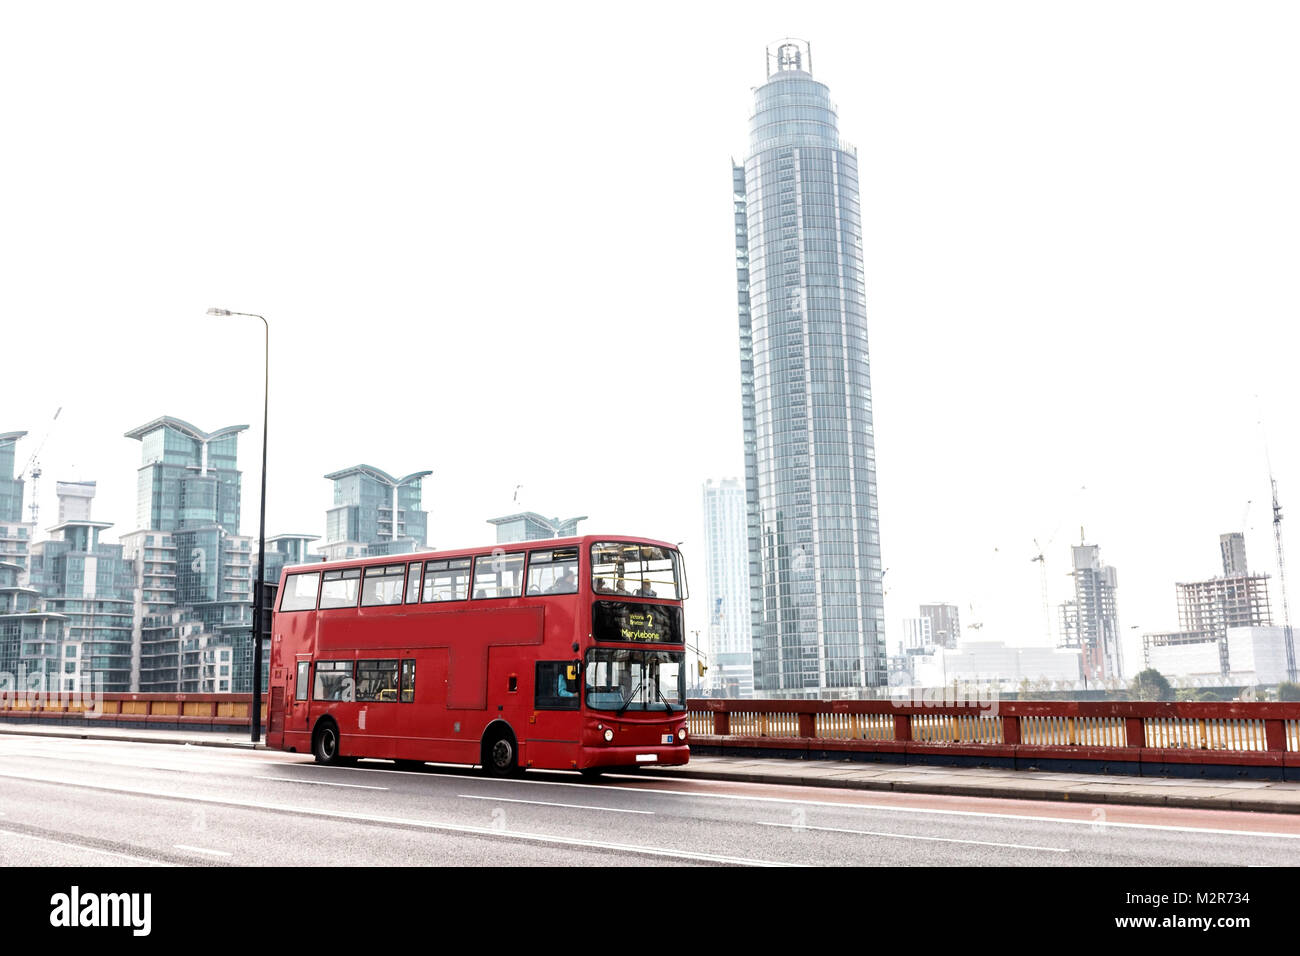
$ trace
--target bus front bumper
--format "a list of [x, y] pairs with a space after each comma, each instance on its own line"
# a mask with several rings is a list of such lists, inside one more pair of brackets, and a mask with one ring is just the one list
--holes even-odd
[[578, 769], [648, 766], [666, 766], [683, 765], [689, 762], [689, 745], [665, 746], [622, 746], [609, 745], [605, 746], [583, 746]]

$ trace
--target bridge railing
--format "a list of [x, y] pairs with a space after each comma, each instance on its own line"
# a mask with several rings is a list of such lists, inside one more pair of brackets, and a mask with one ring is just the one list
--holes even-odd
[[733, 754], [804, 756], [812, 757], [914, 755], [984, 757], [1013, 766], [1028, 761], [1193, 764], [1300, 768], [1300, 703], [1268, 702], [997, 701], [986, 703], [938, 704], [882, 700], [832, 701], [706, 699], [688, 700], [688, 730], [695, 748]]
[[[0, 718], [47, 721], [88, 722], [100, 720], [107, 724], [134, 724], [159, 727], [192, 727], [211, 730], [246, 730], [250, 728], [251, 695], [211, 694], [125, 694], [105, 693], [97, 696], [76, 693], [0, 691]], [[267, 707], [264, 701], [261, 709], [264, 721]]]
[[[794, 701], [703, 698], [688, 700], [688, 738], [696, 748], [734, 754], [824, 757], [911, 755], [982, 757], [1005, 764], [1058, 760], [1110, 763], [1210, 764], [1249, 767], [1286, 767], [1300, 777], [1300, 703], [1256, 702], [1000, 701], [989, 704], [936, 705], [882, 701]], [[0, 718], [116, 724], [237, 731], [249, 729], [250, 697], [240, 694], [138, 694], [66, 695], [0, 691]]]

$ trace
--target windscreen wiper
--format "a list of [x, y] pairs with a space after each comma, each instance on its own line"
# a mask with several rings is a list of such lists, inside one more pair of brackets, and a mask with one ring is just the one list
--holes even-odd
[[617, 717], [621, 718], [637, 695], [641, 691], [642, 682], [638, 682], [635, 688], [634, 687], [628, 697], [623, 701], [622, 705], [616, 713]]

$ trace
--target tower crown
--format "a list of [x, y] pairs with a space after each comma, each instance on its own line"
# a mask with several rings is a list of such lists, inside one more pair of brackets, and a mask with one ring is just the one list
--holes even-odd
[[777, 71], [796, 71], [805, 72], [811, 75], [811, 53], [810, 44], [804, 40], [793, 38], [784, 38], [767, 48], [767, 77], [771, 77], [774, 64]]

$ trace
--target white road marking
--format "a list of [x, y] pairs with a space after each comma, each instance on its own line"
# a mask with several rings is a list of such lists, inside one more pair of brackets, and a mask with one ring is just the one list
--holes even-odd
[[664, 847], [621, 844], [536, 833], [398, 817], [359, 813], [228, 798], [207, 797], [167, 791], [155, 791], [0, 772], [0, 778], [18, 779], [93, 790], [221, 806], [277, 812], [339, 820], [393, 825], [426, 830], [506, 838], [559, 845], [724, 864], [782, 867], [796, 865], [783, 862], [735, 857]]
[[177, 844], [173, 844], [174, 848], [202, 854], [207, 854], [224, 857], [229, 857], [233, 855], [228, 852], [208, 848]]
[[383, 791], [387, 791], [391, 788], [384, 787], [341, 783], [326, 781], [301, 780], [296, 778], [277, 777], [254, 775], [247, 779], [291, 782], [312, 785], [321, 785], [337, 787], [362, 789]]
[[[635, 786], [617, 789], [623, 792], [632, 791], [679, 797], [745, 801], [875, 811], [1013, 820], [1103, 828], [1140, 829], [1181, 833], [1288, 839], [1300, 839], [1300, 834], [1293, 833], [1137, 823], [1127, 823], [1104, 820], [966, 810], [952, 810], [860, 803], [673, 790]], [[610, 790], [610, 784], [594, 784], [579, 782], [538, 780], [525, 778], [505, 778], [477, 777], [475, 783], [525, 784], [531, 786], [555, 786]], [[249, 756], [289, 758], [288, 762], [296, 766], [369, 773], [375, 773], [374, 767], [325, 766], [293, 759], [295, 755], [278, 752], [237, 750], [230, 753], [231, 758]], [[431, 779], [442, 779], [444, 775], [384, 768], [384, 774], [408, 774]], [[434, 766], [444, 766], [467, 770], [469, 765], [429, 763]], [[646, 778], [624, 775], [621, 779], [628, 782]], [[797, 784], [773, 784], [763, 786], [797, 786]], [[1109, 807], [1120, 807], [1129, 805], [1096, 804]], [[1174, 811], [1196, 808], [1160, 808]], [[139, 744], [140, 748], [157, 746], [153, 744]], [[1081, 802], [1087, 804], [1086, 796]]]
[[40, 734], [3, 736], [6, 732], [0, 727], [0, 746], [38, 748], [32, 752], [42, 752], [40, 748], [65, 752], [72, 750], [86, 753], [99, 752], [106, 744], [118, 750], [153, 752], [160, 746], [170, 747], [171, 754], [215, 761], [235, 761], [253, 758], [264, 760], [279, 760], [303, 756], [281, 751], [255, 750], [249, 747], [221, 747], [208, 744], [176, 744], [164, 740], [156, 741], [128, 740], [94, 737], [52, 737]]
[[151, 866], [173, 866], [169, 863], [87, 846], [80, 844], [60, 841], [17, 831], [2, 830], [7, 836], [18, 837], [75, 849], [84, 852], [97, 853], [131, 861]]
[[143, 763], [128, 759], [113, 759], [107, 756], [81, 751], [59, 753], [35, 751], [14, 752], [11, 756], [125, 767], [142, 770], [157, 770], [175, 772], [211, 773], [227, 772], [237, 764], [198, 758], [170, 763]]
[[617, 808], [589, 805], [578, 805], [488, 796], [478, 795], [458, 794], [460, 798], [505, 803], [514, 803], [565, 808], [650, 815], [654, 815], [654, 811]]
[[[1119, 822], [1089, 818], [1072, 818], [966, 810], [953, 810], [803, 799], [671, 790], [640, 787], [621, 788], [621, 792], [637, 792], [676, 796], [786, 804], [905, 813], [987, 818], [1086, 826], [1092, 828], [1106, 827], [1155, 830], [1194, 834], [1215, 834], [1235, 836], [1300, 839], [1300, 833], [1286, 833], [1263, 831]], [[610, 790], [609, 785], [556, 781], [529, 780], [482, 777], [479, 782], [511, 782], [542, 786], [589, 787]], [[1128, 808], [1127, 804], [1096, 804], [1113, 809]], [[1198, 808], [1159, 807], [1163, 810], [1194, 810]], [[771, 786], [798, 786], [794, 784], [776, 784]], [[1090, 805], [1084, 799], [1077, 805]], [[1224, 813], [1217, 808], [1204, 808]], [[991, 799], [974, 797], [970, 799]]]
[[759, 825], [799, 831], [808, 830], [922, 841], [964, 844], [970, 845], [1065, 853], [1072, 852], [1067, 848], [1062, 848], [948, 838], [851, 829], [820, 826], [791, 824], [759, 821]]
[[[86, 747], [68, 746], [57, 751], [34, 748], [8, 752], [8, 756], [119, 766], [134, 769], [245, 776], [263, 765], [270, 769], [280, 766], [299, 766], [293, 760], [276, 759], [270, 767], [265, 757], [257, 763], [248, 763], [247, 758], [252, 752], [233, 751], [226, 755], [211, 752], [213, 748], [172, 749], [178, 759], [164, 761], [154, 745], [141, 745], [149, 749], [127, 749], [125, 753], [106, 753], [93, 743]], [[139, 759], [131, 757], [131, 753], [140, 753]], [[277, 753], [271, 756], [278, 758], [285, 756]]]

